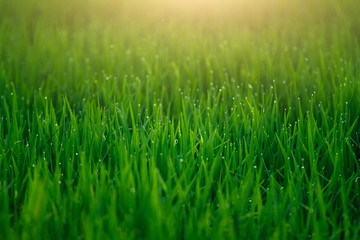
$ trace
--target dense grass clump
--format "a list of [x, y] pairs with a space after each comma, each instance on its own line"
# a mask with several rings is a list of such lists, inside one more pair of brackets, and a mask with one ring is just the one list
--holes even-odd
[[0, 0], [0, 239], [319, 239], [360, 239], [360, 76], [360, 2], [356, 0], [269, 1], [259, 0], [250, 2], [226, 0], [220, 5], [215, 1], [192, 3], [154, 1], [76, 0], [57, 1], [51, 0]]

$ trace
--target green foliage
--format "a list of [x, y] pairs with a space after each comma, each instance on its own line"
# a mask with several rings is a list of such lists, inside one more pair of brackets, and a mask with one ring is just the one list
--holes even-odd
[[161, 4], [136, 1], [44, 1], [0, 0], [0, 239], [318, 239], [360, 239], [360, 126], [358, 117], [360, 113], [360, 18], [357, 12], [360, 4], [357, 0], [271, 1], [258, 0], [251, 4], [227, 0], [217, 9], [212, 5], [205, 8], [209, 12]]

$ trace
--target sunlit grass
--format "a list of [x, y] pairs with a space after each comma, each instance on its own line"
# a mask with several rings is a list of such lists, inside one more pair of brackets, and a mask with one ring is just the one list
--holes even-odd
[[0, 239], [294, 239], [360, 239], [360, 173], [360, 127], [358, 118], [360, 113], [360, 63], [358, 2], [354, 0], [341, 1], [254, 1], [258, 3], [226, 1], [223, 6], [208, 5], [201, 8], [176, 7], [176, 1], [164, 5], [161, 1], [65, 1], [15, 1], [0, 1]]

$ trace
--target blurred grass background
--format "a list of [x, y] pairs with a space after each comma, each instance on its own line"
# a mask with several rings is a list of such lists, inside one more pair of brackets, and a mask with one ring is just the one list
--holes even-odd
[[[97, 93], [106, 102], [112, 101], [116, 91], [121, 91], [120, 82], [110, 81], [117, 86], [104, 97], [100, 90], [107, 87], [100, 79], [105, 75], [112, 75], [120, 79], [126, 75], [144, 78], [155, 70], [156, 80], [151, 83], [167, 90], [169, 96], [173, 96], [179, 87], [187, 86], [186, 79], [198, 79], [192, 82], [194, 88], [200, 87], [205, 94], [210, 82], [207, 75], [209, 68], [214, 74], [214, 82], [223, 83], [222, 71], [226, 71], [228, 78], [241, 79], [241, 83], [263, 84], [267, 86], [272, 84], [272, 80], [281, 78], [286, 81], [291, 81], [292, 76], [288, 74], [289, 68], [296, 72], [305, 67], [304, 60], [309, 58], [313, 68], [320, 66], [328, 69], [332, 63], [328, 62], [330, 58], [347, 59], [357, 65], [358, 61], [357, 57], [359, 32], [359, 16], [357, 12], [357, 1], [310, 1], [230, 1], [160, 1], [132, 1], [98, 0], [61, 2], [55, 1], [2, 1], [1, 27], [3, 33], [1, 37], [2, 71], [21, 93], [31, 98], [34, 90], [41, 88], [48, 94], [61, 95], [65, 94], [69, 97], [88, 98]], [[169, 86], [169, 82], [176, 74], [175, 67], [182, 81], [176, 81], [177, 87]], [[320, 69], [327, 80], [323, 83], [328, 86], [331, 78], [327, 69]], [[305, 91], [296, 91], [295, 95], [291, 93], [293, 100]], [[300, 85], [309, 85], [310, 81], [297, 81]], [[274, 64], [284, 69], [280, 73]], [[100, 87], [95, 83], [101, 81]]]

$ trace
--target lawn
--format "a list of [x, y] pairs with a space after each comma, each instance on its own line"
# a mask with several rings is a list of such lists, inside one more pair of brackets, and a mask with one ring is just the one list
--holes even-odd
[[360, 0], [168, 0], [0, 0], [0, 239], [251, 239], [360, 239]]

